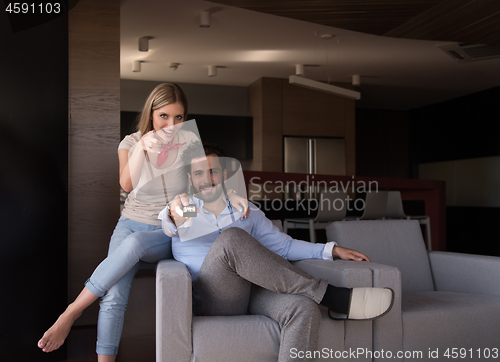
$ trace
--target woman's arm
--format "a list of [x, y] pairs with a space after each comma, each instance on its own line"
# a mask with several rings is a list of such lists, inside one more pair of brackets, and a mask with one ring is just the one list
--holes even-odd
[[130, 150], [125, 149], [121, 149], [118, 151], [119, 163], [119, 167], [120, 171], [119, 176], [120, 185], [124, 191], [128, 192], [132, 191], [133, 187], [133, 183], [131, 177], [128, 163], [129, 159], [128, 155]]
[[140, 141], [138, 141], [132, 154], [129, 158], [129, 149], [122, 149], [118, 150], [120, 174], [120, 186], [127, 192], [132, 191], [139, 180], [141, 172], [146, 156], [144, 151], [145, 149], [151, 152], [156, 152], [159, 148], [159, 141], [153, 137], [153, 132], [151, 131], [142, 137]]

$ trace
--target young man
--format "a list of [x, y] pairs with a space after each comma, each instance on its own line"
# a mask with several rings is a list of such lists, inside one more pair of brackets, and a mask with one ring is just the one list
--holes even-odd
[[[233, 207], [226, 195], [224, 183], [228, 178], [222, 151], [216, 145], [204, 144], [203, 148], [198, 143], [184, 152], [183, 159], [194, 195], [190, 198], [185, 194], [178, 196], [159, 215], [165, 233], [173, 237], [172, 250], [175, 259], [186, 264], [193, 280], [193, 307], [195, 315], [221, 315], [262, 314], [275, 320], [282, 326], [279, 361], [289, 361], [291, 348], [304, 351], [315, 351], [321, 317], [317, 304], [323, 304], [329, 308], [329, 314], [344, 319], [364, 320], [377, 318], [387, 313], [392, 306], [394, 294], [390, 288], [341, 288], [330, 285], [326, 280], [314, 278], [286, 261], [312, 258], [332, 260], [338, 258], [346, 260], [369, 261], [368, 257], [356, 251], [340, 247], [333, 242], [325, 244], [314, 244], [294, 239], [278, 230], [257, 207], [250, 205], [251, 211], [247, 218], [242, 218], [241, 212]], [[186, 217], [181, 208], [194, 204], [197, 211], [196, 217]]]

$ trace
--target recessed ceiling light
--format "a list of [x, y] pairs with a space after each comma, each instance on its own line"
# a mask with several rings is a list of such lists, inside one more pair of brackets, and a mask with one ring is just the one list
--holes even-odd
[[296, 64], [296, 68], [295, 75], [299, 76], [303, 76], [304, 74], [304, 65], [302, 64]]
[[352, 75], [352, 84], [355, 86], [359, 86], [360, 84], [360, 75]]
[[327, 33], [323, 34], [321, 36], [322, 39], [327, 40], [332, 39], [336, 36], [335, 35]]
[[137, 60], [135, 61], [133, 61], [132, 67], [132, 71], [135, 72], [140, 72], [141, 70], [141, 63], [144, 61]]
[[139, 45], [138, 47], [140, 52], [148, 52], [149, 50], [149, 40], [153, 38], [149, 36], [147, 36], [139, 38]]
[[202, 11], [199, 16], [199, 27], [204, 28], [209, 28], [210, 26], [210, 12], [208, 11]]
[[213, 77], [217, 76], [217, 66], [215, 65], [209, 65], [208, 68], [208, 75], [209, 77]]

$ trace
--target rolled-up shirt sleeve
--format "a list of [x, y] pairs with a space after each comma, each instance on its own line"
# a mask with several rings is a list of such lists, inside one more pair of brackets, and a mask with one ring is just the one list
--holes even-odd
[[323, 259], [323, 253], [325, 244], [315, 244], [308, 242], [300, 240], [292, 239], [290, 236], [290, 245], [289, 250], [285, 258], [292, 261], [296, 260], [309, 259]]
[[332, 241], [326, 243], [323, 251], [323, 255], [322, 256], [324, 260], [334, 260], [333, 257], [333, 248], [338, 245], [336, 242]]

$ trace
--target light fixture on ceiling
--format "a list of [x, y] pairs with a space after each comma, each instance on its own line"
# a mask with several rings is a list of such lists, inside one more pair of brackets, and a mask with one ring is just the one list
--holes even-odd
[[296, 76], [303, 76], [304, 74], [304, 65], [302, 64], [296, 64], [296, 68], [295, 73]]
[[352, 85], [357, 86], [361, 85], [360, 84], [360, 75], [352, 75]]
[[179, 63], [169, 63], [168, 65], [170, 70], [171, 69], [173, 71], [177, 70], [179, 65], [181, 64]]
[[211, 14], [209, 11], [205, 10], [205, 11], [200, 12], [199, 17], [199, 27], [204, 28], [209, 28], [210, 26], [210, 18]]
[[355, 91], [340, 87], [328, 84], [302, 77], [294, 75], [289, 75], [289, 83], [291, 84], [308, 88], [315, 90], [324, 92], [352, 99], [359, 100], [360, 98], [360, 93]]
[[135, 72], [140, 72], [141, 70], [141, 63], [143, 63], [143, 61], [137, 60], [135, 61], [133, 61], [132, 71]]
[[148, 52], [149, 50], [149, 40], [153, 38], [152, 37], [147, 36], [139, 38], [139, 45], [138, 47], [140, 52]]
[[213, 77], [217, 76], [217, 66], [215, 65], [209, 65], [208, 68], [208, 75], [209, 77]]

